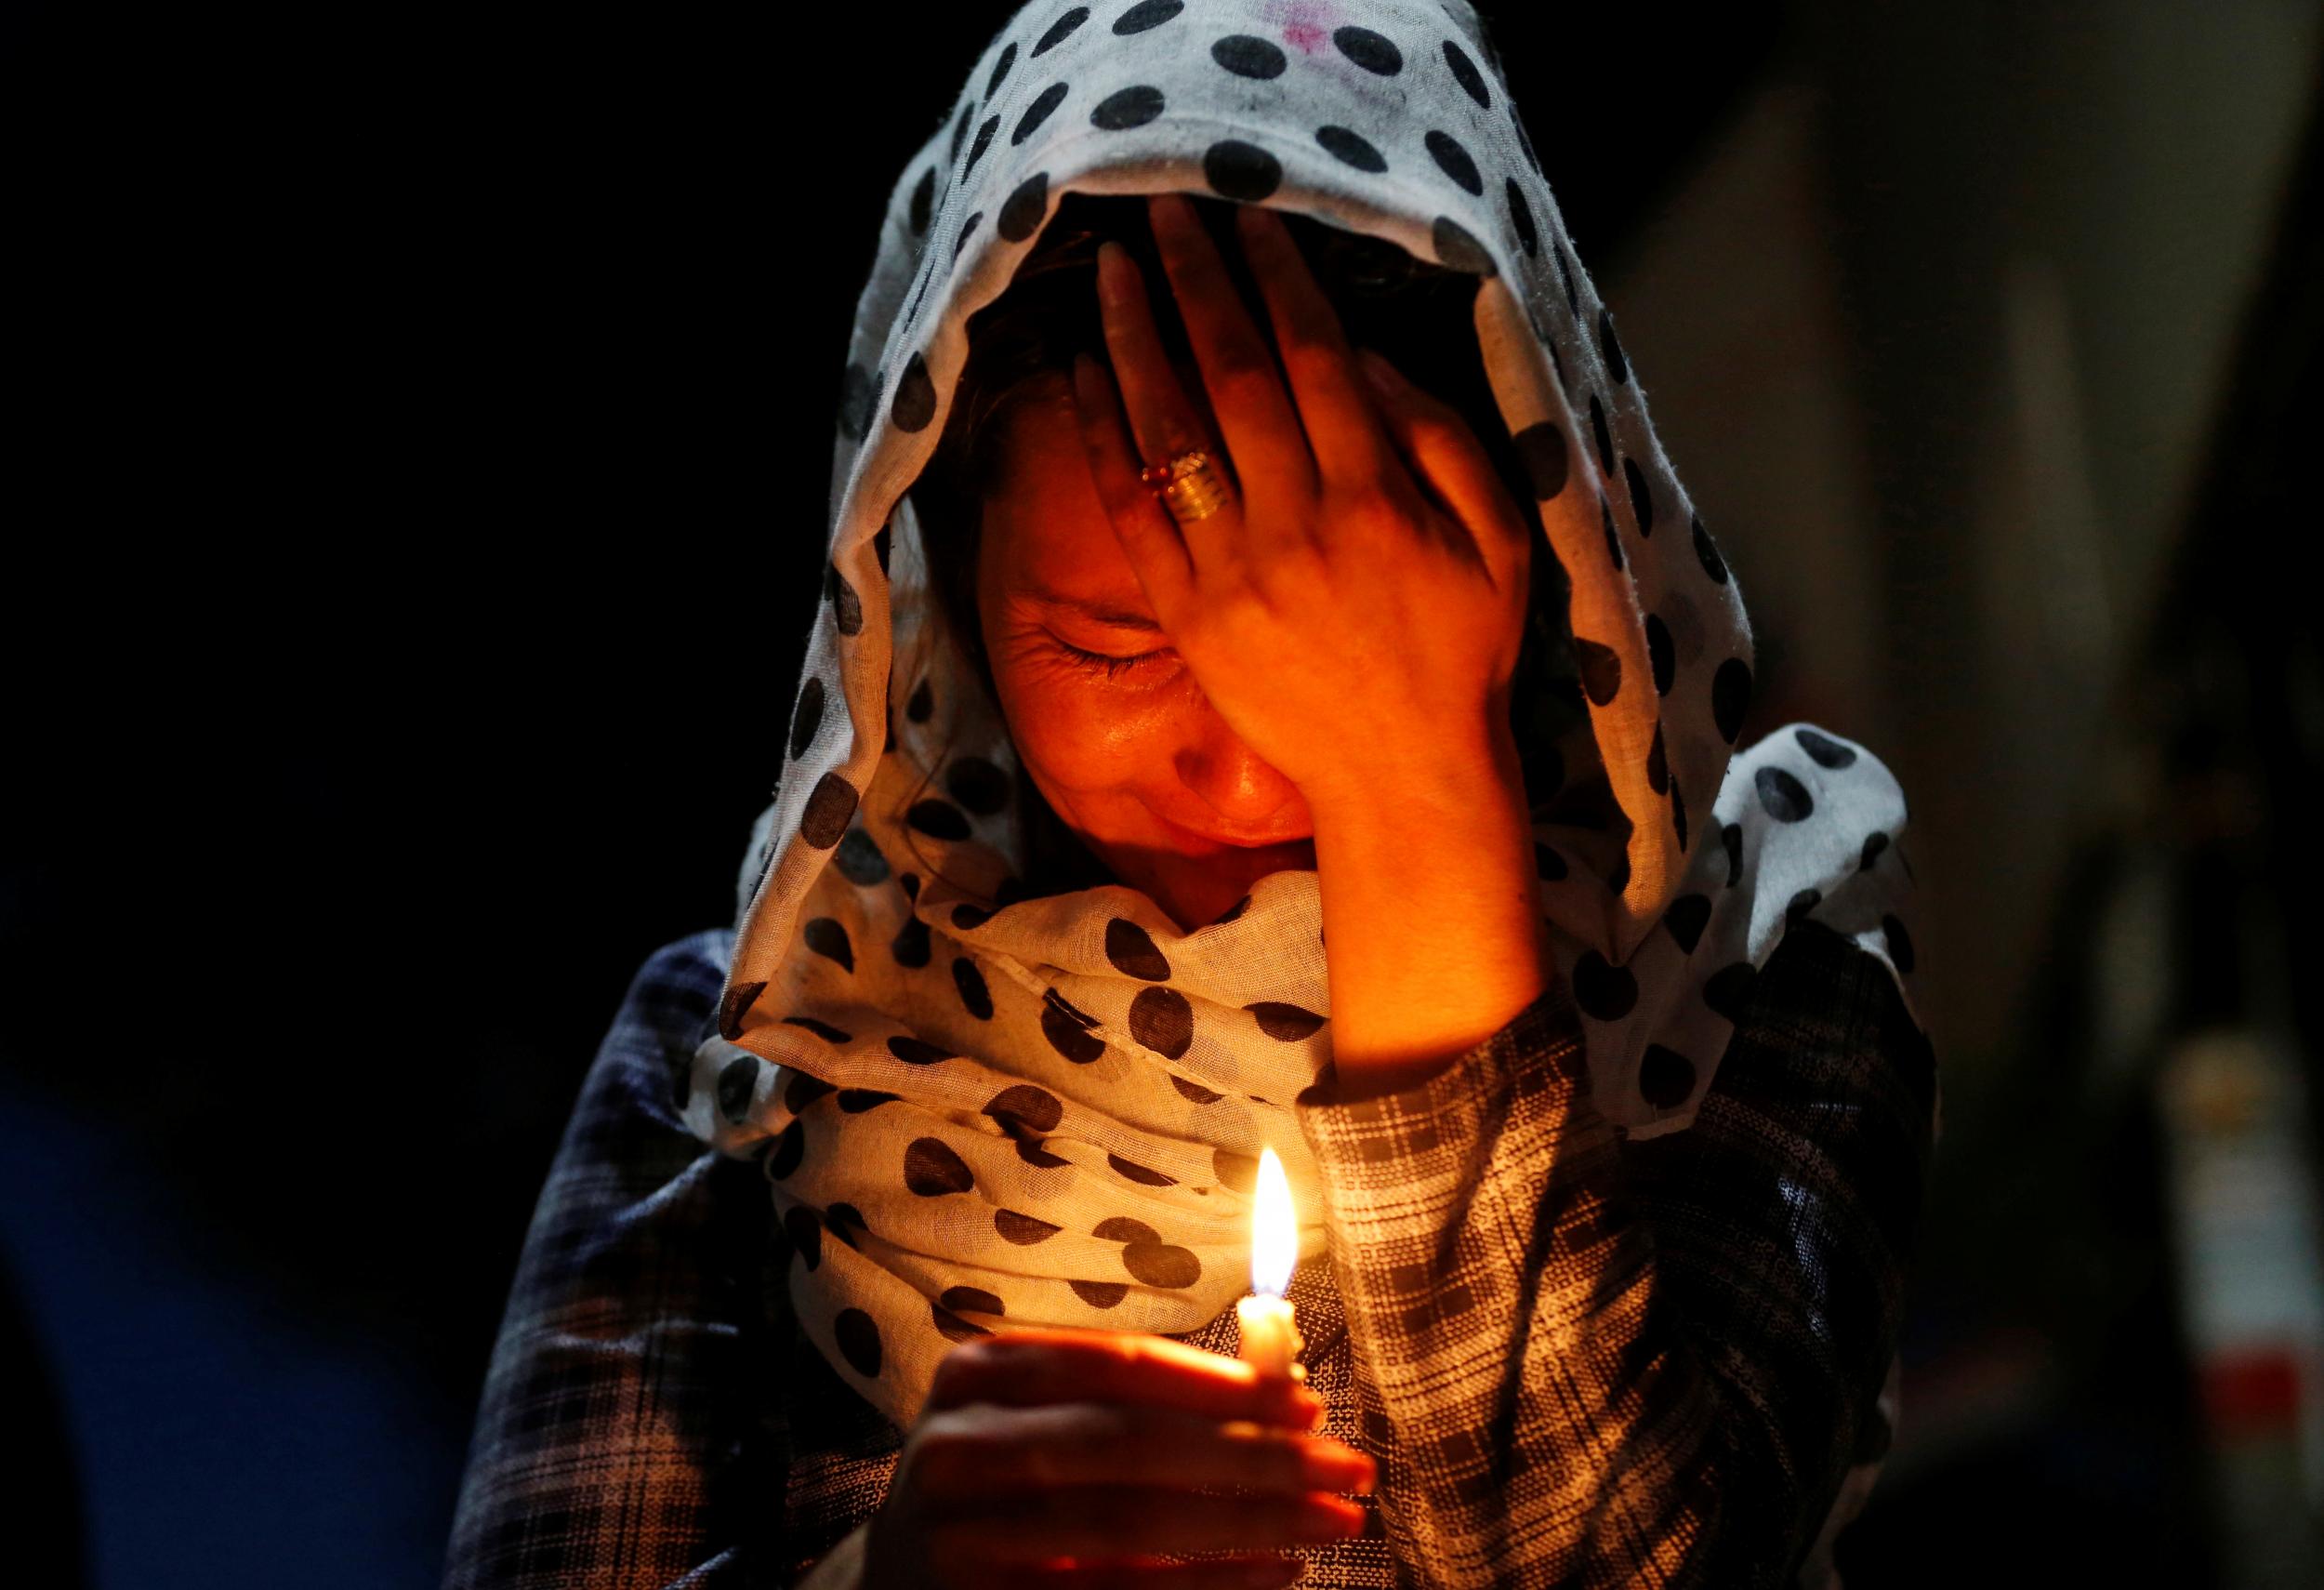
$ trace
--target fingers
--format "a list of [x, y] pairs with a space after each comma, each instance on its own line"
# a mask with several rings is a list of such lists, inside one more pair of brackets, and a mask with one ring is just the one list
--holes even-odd
[[1110, 241], [1101, 245], [1098, 258], [1098, 285], [1102, 319], [1109, 352], [1140, 460], [1159, 462], [1183, 451], [1212, 446], [1210, 436], [1182, 388], [1157, 329], [1142, 273], [1122, 245]]
[[1222, 1421], [1171, 1410], [1099, 1403], [1060, 1403], [1037, 1407], [947, 1409], [931, 1416], [916, 1434], [914, 1482], [922, 1492], [949, 1502], [1024, 1495], [1051, 1489], [1112, 1485], [1171, 1490], [1235, 1489], [1287, 1494], [1367, 1491], [1377, 1481], [1376, 1466], [1368, 1456], [1338, 1441], [1250, 1421]]
[[1237, 482], [1253, 507], [1246, 521], [1252, 526], [1299, 522], [1271, 510], [1307, 501], [1315, 492], [1315, 465], [1299, 416], [1285, 388], [1265, 337], [1246, 311], [1218, 250], [1188, 196], [1172, 192], [1149, 197], [1150, 222], [1225, 446], [1235, 461]]
[[1403, 468], [1381, 428], [1338, 314], [1310, 270], [1279, 215], [1261, 205], [1236, 205], [1242, 245], [1269, 309], [1278, 349], [1320, 476], [1353, 485], [1384, 481], [1390, 470]]
[[1314, 1393], [1287, 1377], [1261, 1375], [1253, 1366], [1163, 1337], [1129, 1332], [1021, 1328], [956, 1346], [940, 1361], [927, 1406], [936, 1410], [980, 1400], [1013, 1406], [1075, 1401], [1114, 1402], [1176, 1409], [1217, 1420], [1251, 1420], [1300, 1429], [1310, 1428], [1323, 1405]]
[[1297, 1582], [1305, 1568], [1301, 1559], [1270, 1554], [1180, 1564], [1156, 1559], [1133, 1559], [1051, 1570], [1035, 1578], [1011, 1580], [1010, 1590], [1028, 1584], [1046, 1590], [1270, 1590]]
[[1144, 1487], [1077, 1487], [1030, 1497], [984, 1500], [938, 1524], [949, 1555], [1028, 1561], [1207, 1551], [1265, 1550], [1345, 1539], [1361, 1531], [1365, 1515], [1359, 1504], [1330, 1495], [1220, 1496], [1190, 1493], [1164, 1497]]
[[1184, 606], [1192, 603], [1196, 570], [1190, 548], [1170, 513], [1140, 480], [1141, 463], [1112, 378], [1097, 360], [1083, 352], [1075, 358], [1074, 390], [1080, 433], [1095, 490], [1156, 615], [1166, 629], [1175, 629]]
[[1367, 347], [1357, 355], [1371, 385], [1386, 431], [1415, 474], [1460, 522], [1498, 588], [1505, 591], [1527, 577], [1531, 531], [1480, 445], [1458, 412], [1408, 381], [1385, 357]]

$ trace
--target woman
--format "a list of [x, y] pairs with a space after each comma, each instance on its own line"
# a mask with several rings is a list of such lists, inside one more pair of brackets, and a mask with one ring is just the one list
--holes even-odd
[[[1735, 582], [1662, 457], [1608, 315], [1573, 257], [1489, 45], [1466, 6], [1408, 3], [1300, 11], [1146, 0], [1097, 13], [1044, 0], [1005, 27], [894, 195], [844, 384], [825, 592], [799, 690], [774, 726], [791, 758], [744, 867], [737, 933], [690, 937], [648, 962], [597, 1062], [536, 1216], [489, 1378], [454, 1536], [448, 1584], [1283, 1584], [1468, 1586], [1578, 1579], [1664, 1584], [1831, 1584], [1831, 1537], [1863, 1500], [1894, 1421], [1901, 1293], [1937, 1110], [1934, 1060], [1909, 1011], [1900, 791], [1868, 750], [1796, 724], [1738, 751], [1750, 649]], [[1303, 1385], [1235, 1360], [1257, 1157], [1281, 1154], [1298, 1202]]]

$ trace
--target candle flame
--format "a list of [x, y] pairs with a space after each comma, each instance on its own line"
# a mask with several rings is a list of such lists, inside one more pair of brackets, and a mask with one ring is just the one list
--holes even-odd
[[1272, 1146], [1262, 1148], [1254, 1193], [1252, 1251], [1252, 1288], [1255, 1292], [1280, 1297], [1287, 1292], [1298, 1255], [1298, 1228], [1295, 1210], [1283, 1163]]

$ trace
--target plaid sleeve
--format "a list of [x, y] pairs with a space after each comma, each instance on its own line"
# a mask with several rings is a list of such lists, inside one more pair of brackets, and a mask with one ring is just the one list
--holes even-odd
[[1877, 1441], [1878, 1401], [1891, 1369], [1932, 1143], [1935, 1059], [1879, 961], [1821, 924], [1804, 923], [1769, 959], [1692, 1126], [1655, 1139], [1625, 1143], [1590, 1100], [1578, 1019], [1562, 980], [1499, 1031], [1420, 1085], [1370, 1100], [1340, 1099], [1329, 1074], [1299, 1099], [1301, 1123], [1325, 1175], [1334, 1267], [1367, 1387], [1365, 1429], [1380, 1465], [1380, 1506], [1408, 1578], [1439, 1590], [1505, 1584], [1787, 1586], [1799, 1575], [1852, 1467]]
[[444, 1590], [709, 1590], [755, 1583], [752, 1564], [781, 1559], [752, 1532], [780, 1526], [783, 1465], [779, 1400], [757, 1378], [777, 1356], [766, 1348], [772, 1306], [759, 1278], [772, 1206], [753, 1163], [720, 1156], [683, 1126], [676, 1099], [719, 998], [729, 935], [711, 931], [664, 947], [639, 971], [587, 1076], [532, 1219], [484, 1384], [447, 1554]]

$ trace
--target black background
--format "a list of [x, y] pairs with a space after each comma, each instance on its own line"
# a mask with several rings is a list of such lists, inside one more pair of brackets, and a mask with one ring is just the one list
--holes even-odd
[[[351, 1487], [400, 1473], [424, 1500], [398, 1561], [347, 1562], [340, 1518], [274, 1518], [283, 1583], [426, 1583], [441, 1548], [484, 1364], [532, 1203], [581, 1077], [633, 971], [657, 945], [727, 921], [748, 822], [766, 796], [818, 586], [833, 416], [848, 325], [889, 190], [1011, 6], [664, 8], [333, 6], [152, 14], [51, 5], [17, 7], [5, 28], [11, 404], [7, 601], [12, 774], [0, 868], [0, 1079], [40, 1131], [77, 1134], [119, 1196], [159, 1224], [119, 1234], [168, 1246], [137, 1264], [255, 1299], [289, 1332], [342, 1344], [409, 1416], [400, 1446], [358, 1430], [320, 1449], [252, 1442], [248, 1465], [222, 1472], [149, 1454], [175, 1490], [111, 1529], [235, 1514], [322, 1451]], [[1526, 122], [1582, 257], [1604, 273], [1797, 35], [1779, 4], [1688, 9], [1682, 49], [1657, 7], [1487, 7]], [[304, 1417], [296, 1385], [220, 1369], [212, 1406], [265, 1431]], [[28, 1511], [57, 1547], [86, 1527], [68, 1449]], [[172, 1540], [112, 1540], [107, 1561], [166, 1560]]]

